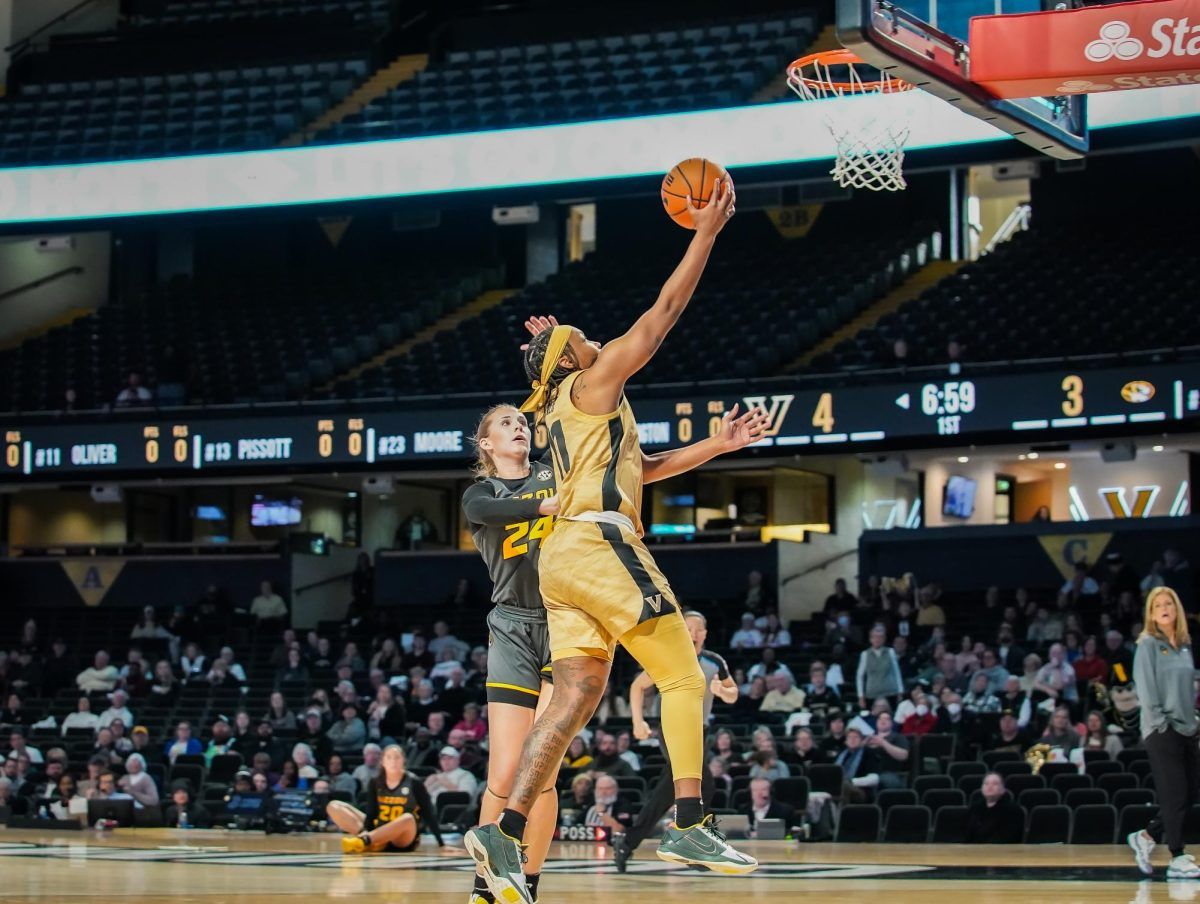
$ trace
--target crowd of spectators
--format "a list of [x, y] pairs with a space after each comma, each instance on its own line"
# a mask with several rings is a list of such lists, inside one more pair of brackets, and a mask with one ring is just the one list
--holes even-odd
[[[396, 742], [434, 800], [454, 801], [445, 818], [464, 827], [475, 817], [486, 776], [488, 729], [485, 713], [486, 648], [457, 638], [448, 623], [352, 633], [349, 623], [336, 630], [299, 632], [286, 627], [287, 605], [266, 581], [244, 614], [279, 633], [250, 646], [226, 643], [210, 621], [232, 611], [223, 592], [212, 587], [199, 604], [162, 619], [150, 606], [141, 614], [116, 662], [107, 650], [92, 650], [81, 664], [60, 638], [44, 642], [33, 619], [24, 626], [20, 643], [0, 660], [5, 704], [0, 720], [9, 742], [0, 783], [0, 804], [16, 811], [58, 818], [85, 812], [88, 799], [132, 799], [136, 808], [157, 808], [168, 825], [200, 825], [221, 819], [223, 799], [239, 790], [266, 797], [293, 789], [356, 801], [378, 771], [383, 747]], [[951, 596], [908, 575], [893, 579], [867, 578], [856, 594], [841, 580], [811, 620], [783, 624], [762, 575], [749, 575], [741, 614], [725, 615], [727, 642], [711, 644], [728, 656], [740, 698], [714, 706], [708, 765], [717, 809], [744, 814], [751, 824], [777, 819], [806, 837], [829, 837], [839, 806], [876, 801], [885, 792], [910, 788], [916, 775], [947, 762], [920, 762], [922, 736], [950, 736], [955, 760], [974, 760], [993, 750], [1020, 755], [1041, 743], [1051, 759], [1091, 750], [1112, 758], [1137, 741], [1129, 702], [1120, 707], [1111, 689], [1130, 686], [1133, 645], [1141, 629], [1140, 595], [1153, 581], [1187, 583], [1187, 562], [1171, 552], [1147, 576], [1136, 573], [1115, 553], [1096, 569], [1083, 568], [1060, 588], [990, 588], [977, 599]], [[563, 820], [620, 829], [636, 817], [646, 790], [666, 764], [657, 738], [635, 739], [622, 686], [613, 681], [591, 725], [573, 741], [564, 760], [560, 785]], [[993, 793], [1003, 777], [987, 777], [971, 804], [973, 831], [997, 836], [1011, 831], [1011, 795]], [[833, 787], [814, 778], [822, 767], [836, 767], [840, 779]], [[811, 778], [811, 793], [796, 795], [794, 779]]]

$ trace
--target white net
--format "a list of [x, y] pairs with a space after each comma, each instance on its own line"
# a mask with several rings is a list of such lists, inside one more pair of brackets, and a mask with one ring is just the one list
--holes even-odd
[[[910, 134], [904, 107], [882, 106], [869, 100], [865, 105], [855, 105], [825, 116], [824, 121], [835, 141], [836, 161], [830, 173], [839, 186], [882, 191], [904, 190], [907, 184], [903, 174], [904, 149]], [[829, 57], [837, 67], [836, 74], [823, 59], [813, 58], [793, 64], [788, 70], [788, 84], [800, 99], [807, 101], [822, 100], [850, 95], [886, 95], [908, 90], [912, 86], [879, 72], [877, 81], [864, 81], [857, 60], [846, 53]]]

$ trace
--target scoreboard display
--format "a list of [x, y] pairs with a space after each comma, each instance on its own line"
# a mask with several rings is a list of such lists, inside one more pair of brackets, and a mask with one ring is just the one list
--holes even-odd
[[[962, 438], [964, 442], [1038, 439], [1082, 428], [1105, 428], [1118, 432], [1149, 432], [1186, 428], [1181, 422], [1200, 419], [1200, 363], [1176, 363], [1097, 370], [1062, 370], [1020, 374], [946, 377], [942, 379], [823, 389], [806, 383], [760, 393], [717, 390], [685, 396], [632, 398], [643, 447], [653, 450], [689, 443], [716, 433], [723, 413], [735, 406], [761, 406], [770, 416], [768, 435], [757, 445], [808, 454], [863, 450], [881, 444], [918, 446]], [[46, 424], [0, 421], [4, 452], [0, 481], [15, 482], [49, 478], [72, 479], [272, 470], [379, 468], [436, 459], [463, 461], [471, 456], [470, 438], [484, 405], [277, 416], [257, 412], [238, 418], [221, 418], [149, 415], [141, 420], [123, 418], [106, 423], [60, 421]]]

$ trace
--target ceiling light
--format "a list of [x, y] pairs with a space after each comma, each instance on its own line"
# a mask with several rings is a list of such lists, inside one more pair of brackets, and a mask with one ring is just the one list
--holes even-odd
[[963, 464], [967, 463], [970, 461], [969, 457], [964, 455], [957, 458], [958, 463]]
[[1160, 452], [1164, 451], [1164, 445], [1155, 445], [1151, 448], [1155, 452]]
[[1037, 460], [1040, 455], [1036, 452], [1031, 452], [1027, 456], [1029, 460]]
[[1026, 460], [1027, 456], [1026, 454], [1023, 453], [1019, 454], [1018, 459], [1022, 461]]
[[1060, 462], [1055, 462], [1054, 467], [1057, 470], [1061, 470], [1066, 469], [1067, 465], [1066, 462], [1058, 461]]

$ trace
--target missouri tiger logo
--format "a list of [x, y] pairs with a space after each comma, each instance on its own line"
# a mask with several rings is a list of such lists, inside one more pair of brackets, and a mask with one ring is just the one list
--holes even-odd
[[1147, 402], [1153, 398], [1156, 390], [1153, 384], [1148, 381], [1140, 380], [1134, 380], [1125, 384], [1121, 390], [1121, 396], [1127, 402], [1137, 404]]

